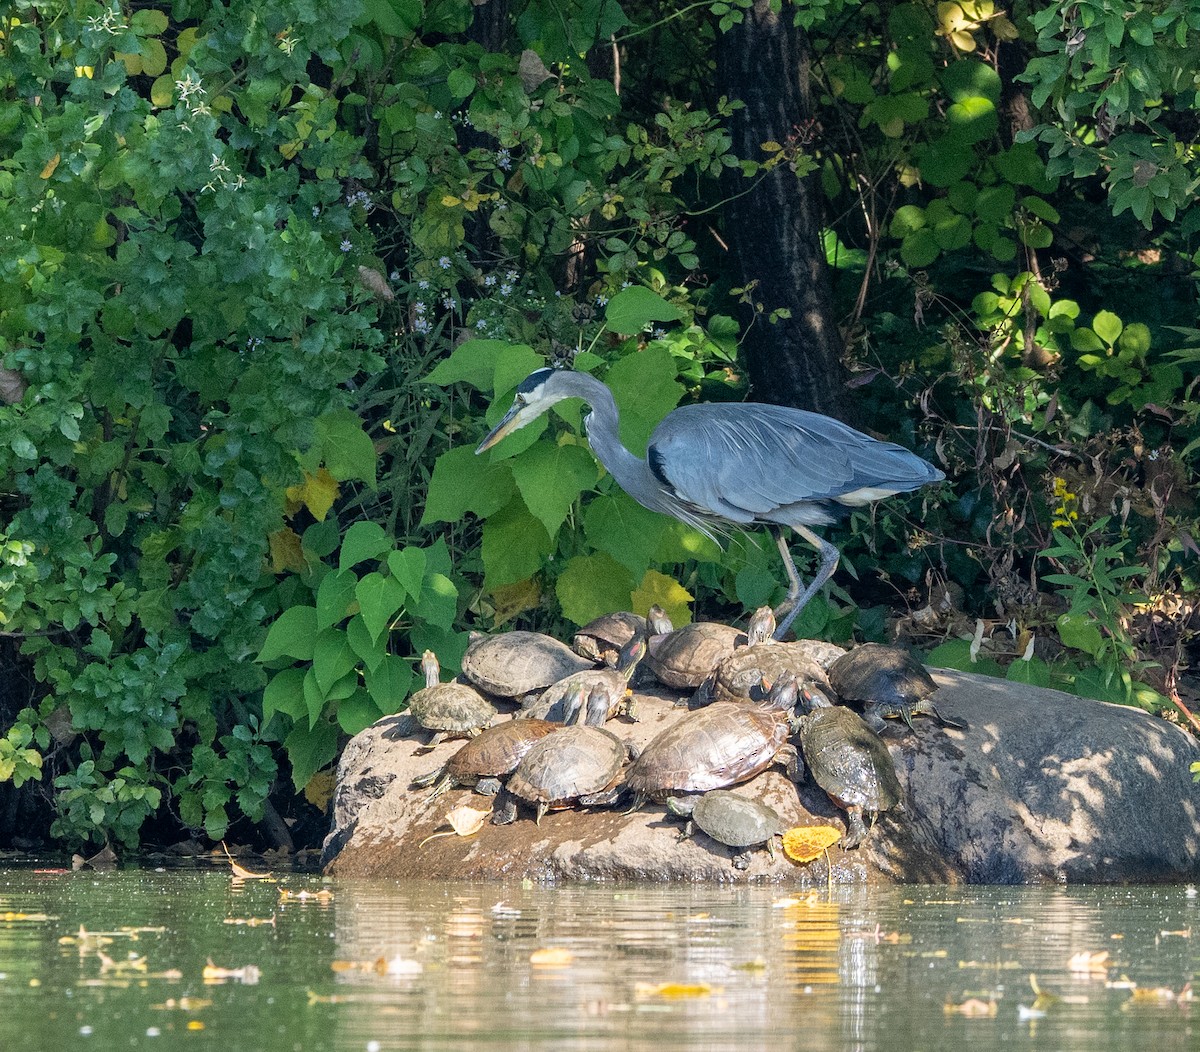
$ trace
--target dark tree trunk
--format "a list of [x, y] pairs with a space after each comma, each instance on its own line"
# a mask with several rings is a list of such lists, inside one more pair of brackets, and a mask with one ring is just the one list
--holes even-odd
[[[845, 419], [849, 414], [841, 366], [842, 341], [833, 316], [831, 287], [820, 232], [817, 188], [799, 179], [785, 161], [766, 175], [746, 194], [747, 181], [734, 174], [726, 186], [725, 231], [743, 286], [754, 286], [750, 297], [764, 309], [761, 314], [746, 306], [744, 350], [754, 398], [816, 410]], [[772, 140], [785, 145], [796, 137], [812, 114], [807, 88], [807, 43], [785, 9], [782, 15], [773, 13], [767, 0], [757, 0], [741, 24], [722, 35], [718, 48], [718, 76], [723, 94], [744, 104], [730, 120], [734, 154], [743, 159], [763, 160], [762, 143]], [[772, 325], [765, 316], [783, 307], [791, 314]]]

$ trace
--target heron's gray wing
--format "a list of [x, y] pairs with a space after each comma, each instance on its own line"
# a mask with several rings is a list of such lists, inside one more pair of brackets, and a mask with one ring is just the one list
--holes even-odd
[[647, 456], [652, 472], [683, 502], [736, 522], [775, 518], [777, 513], [792, 506], [829, 504], [865, 491], [876, 497], [913, 488], [941, 477], [938, 471], [903, 447], [881, 442], [828, 417], [791, 408], [755, 403], [717, 403], [683, 407], [668, 415], [652, 435]]

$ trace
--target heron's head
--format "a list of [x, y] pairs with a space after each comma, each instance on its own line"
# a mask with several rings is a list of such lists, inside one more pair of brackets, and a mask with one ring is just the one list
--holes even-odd
[[573, 389], [572, 378], [577, 375], [569, 371], [543, 368], [535, 371], [525, 378], [517, 387], [512, 406], [504, 417], [477, 448], [476, 453], [481, 453], [492, 447], [503, 438], [534, 420], [554, 404], [579, 393]]

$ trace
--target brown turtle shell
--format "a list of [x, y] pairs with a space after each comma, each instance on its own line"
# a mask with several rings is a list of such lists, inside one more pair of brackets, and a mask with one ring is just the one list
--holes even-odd
[[615, 784], [627, 756], [627, 748], [621, 740], [606, 730], [588, 725], [574, 725], [563, 728], [533, 744], [506, 784], [509, 793], [527, 802], [552, 808], [568, 807], [579, 798], [606, 791]]
[[789, 725], [783, 712], [764, 707], [732, 702], [717, 702], [681, 719], [651, 739], [627, 773], [626, 786], [637, 795], [661, 801], [671, 794], [704, 792], [737, 784], [748, 780], [768, 768], [788, 742]]
[[647, 634], [647, 622], [645, 618], [628, 611], [619, 611], [602, 615], [594, 619], [576, 633], [573, 640], [573, 648], [576, 653], [589, 660], [615, 665], [620, 652], [635, 636]]
[[878, 812], [889, 810], [899, 802], [902, 794], [893, 759], [884, 742], [858, 714], [842, 706], [820, 707], [800, 721], [799, 737], [805, 761], [813, 779], [840, 806], [858, 806], [867, 811]]
[[615, 669], [593, 669], [571, 675], [551, 685], [531, 704], [518, 715], [523, 718], [553, 721], [560, 724], [566, 722], [568, 714], [565, 710], [565, 703], [568, 697], [581, 687], [584, 705], [591, 691], [598, 690], [608, 699], [609, 719], [621, 711], [621, 706], [627, 695], [628, 685], [627, 677]]
[[490, 694], [502, 697], [519, 697], [545, 688], [571, 674], [594, 668], [595, 663], [579, 656], [566, 645], [544, 634], [524, 631], [512, 631], [499, 635], [482, 637], [471, 643], [462, 659], [462, 673], [471, 683]]
[[473, 734], [488, 725], [497, 713], [495, 707], [477, 691], [468, 685], [455, 682], [431, 684], [415, 692], [409, 700], [409, 712], [422, 727], [448, 736]]
[[509, 720], [491, 727], [462, 746], [447, 763], [445, 771], [456, 785], [469, 785], [483, 777], [503, 777], [514, 771], [533, 745], [551, 733], [562, 729], [559, 724], [537, 719]]
[[790, 643], [767, 641], [738, 648], [718, 665], [714, 675], [712, 693], [715, 701], [751, 700], [753, 690], [760, 688], [764, 679], [771, 684], [789, 676], [797, 681], [824, 689], [830, 686], [824, 670], [806, 641], [802, 640]]
[[677, 629], [654, 641], [645, 663], [659, 680], [666, 685], [677, 689], [695, 689], [704, 681], [718, 664], [747, 642], [746, 634], [734, 627], [713, 622], [695, 622]]
[[872, 643], [865, 643], [853, 649], [833, 663], [828, 671], [830, 685], [842, 700], [867, 704], [888, 710], [906, 707], [912, 711], [922, 711], [919, 705], [939, 688], [923, 665], [902, 648]]

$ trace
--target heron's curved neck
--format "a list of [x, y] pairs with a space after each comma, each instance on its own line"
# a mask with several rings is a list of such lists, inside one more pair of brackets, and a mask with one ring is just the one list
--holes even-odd
[[596, 381], [594, 385], [590, 384], [588, 393], [585, 397], [591, 410], [584, 420], [588, 441], [596, 456], [623, 489], [635, 497], [639, 495], [649, 474], [648, 465], [623, 445], [618, 432], [618, 410], [611, 392], [603, 383]]

